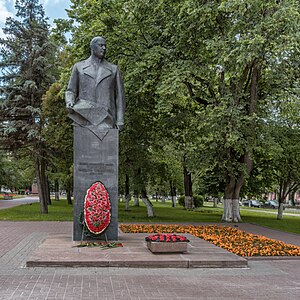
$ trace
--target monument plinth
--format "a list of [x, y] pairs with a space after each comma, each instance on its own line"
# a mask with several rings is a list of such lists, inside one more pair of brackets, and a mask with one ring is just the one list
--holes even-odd
[[76, 241], [92, 239], [96, 239], [98, 238], [86, 236], [82, 233], [83, 227], [80, 221], [82, 217], [84, 206], [84, 200], [88, 189], [97, 181], [101, 181], [107, 190], [108, 191], [111, 204], [111, 220], [109, 226], [103, 233], [99, 235], [99, 239], [118, 240], [118, 129], [109, 129], [101, 141], [92, 132], [85, 128], [78, 126], [74, 126], [74, 211], [73, 234], [73, 240]]

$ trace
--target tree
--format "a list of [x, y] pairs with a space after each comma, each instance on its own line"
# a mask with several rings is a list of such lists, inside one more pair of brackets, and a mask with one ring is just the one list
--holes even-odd
[[[300, 129], [299, 124], [295, 123], [290, 113], [286, 114], [283, 109], [291, 104], [291, 94], [290, 99], [281, 105], [281, 109], [276, 115], [276, 119], [269, 123], [274, 144], [276, 148], [272, 158], [272, 163], [274, 176], [278, 190], [278, 199], [279, 203], [277, 219], [281, 220], [283, 216], [283, 205], [289, 194], [293, 194], [300, 188], [300, 177], [299, 173], [300, 163]], [[292, 102], [298, 102], [299, 106], [299, 98], [295, 97]], [[293, 114], [297, 111], [292, 110]]]
[[73, 139], [72, 126], [66, 111], [63, 91], [60, 83], [53, 83], [44, 96], [42, 103], [42, 116], [45, 121], [45, 125], [42, 132], [45, 139], [48, 152], [49, 160], [48, 164], [51, 171], [50, 177], [52, 177], [56, 186], [56, 195], [58, 191], [57, 185], [60, 183], [64, 186], [67, 192], [67, 199], [69, 204], [72, 204], [71, 196], [73, 177]]
[[1, 50], [1, 62], [0, 66], [2, 71], [1, 84], [1, 92], [2, 96], [5, 100], [2, 106], [0, 117], [1, 125], [1, 146], [12, 151], [22, 147], [27, 155], [31, 155], [34, 162], [36, 175], [39, 191], [41, 213], [48, 213], [47, 205], [49, 197], [46, 174], [46, 167], [47, 157], [45, 143], [41, 132], [44, 125], [44, 121], [41, 114], [41, 108], [42, 96], [47, 90], [54, 79], [53, 73], [55, 48], [49, 37], [49, 27], [42, 6], [38, 4], [39, 0], [17, 0], [15, 4], [16, 12], [16, 19], [8, 17], [3, 31], [7, 37], [0, 39]]
[[[248, 1], [203, 1], [201, 6], [198, 1], [185, 1], [178, 19], [178, 26], [176, 32], [183, 32], [178, 37], [177, 48], [185, 54], [183, 60], [190, 62], [192, 67], [188, 73], [188, 85], [196, 101], [200, 104], [204, 103], [204, 109], [199, 111], [199, 132], [203, 133], [199, 138], [198, 148], [202, 150], [198, 155], [198, 161], [206, 160], [212, 168], [222, 173], [225, 179], [224, 206], [223, 221], [236, 222], [241, 221], [238, 202], [241, 189], [247, 182], [253, 169], [256, 150], [259, 146], [262, 137], [260, 133], [264, 125], [266, 103], [270, 103], [276, 96], [295, 92], [296, 86], [290, 85], [292, 78], [289, 70], [295, 66], [295, 52], [299, 43], [297, 36], [299, 29], [299, 1], [262, 1], [258, 0]], [[190, 38], [189, 33], [193, 28], [197, 28]], [[280, 76], [284, 72], [285, 76]]]
[[214, 178], [220, 178], [220, 186], [224, 183], [224, 221], [237, 222], [241, 220], [238, 202], [242, 188], [247, 185], [263, 140], [262, 132], [265, 128], [266, 113], [273, 101], [278, 101], [279, 97], [296, 92], [298, 87], [293, 70], [298, 68], [297, 60], [299, 45], [299, 2], [294, 0], [282, 1], [273, 0], [269, 1], [256, 0], [246, 1], [228, 0], [224, 1], [189, 0], [181, 1], [162, 0], [158, 1], [142, 0], [133, 1], [123, 0], [94, 1], [88, 0], [83, 2], [73, 0], [69, 14], [78, 24], [73, 30], [73, 46], [70, 50], [70, 54], [74, 59], [87, 57], [89, 40], [97, 34], [106, 36], [108, 45], [113, 45], [109, 52], [110, 60], [117, 62], [124, 76], [128, 103], [126, 124], [121, 143], [129, 151], [124, 151], [121, 168], [131, 168], [132, 182], [140, 175], [139, 180], [143, 179], [143, 186], [147, 186], [151, 173], [153, 153], [160, 153], [154, 150], [165, 141], [181, 151], [183, 165], [186, 169], [186, 199], [191, 198], [191, 174], [216, 173]]
[[27, 188], [31, 186], [34, 178], [34, 167], [31, 160], [25, 157], [19, 158], [21, 157], [14, 157], [3, 151], [0, 151], [0, 187], [4, 187], [14, 191], [14, 190], [23, 189]]

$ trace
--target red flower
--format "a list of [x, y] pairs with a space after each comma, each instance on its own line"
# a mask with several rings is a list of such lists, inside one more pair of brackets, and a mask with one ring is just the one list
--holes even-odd
[[111, 215], [110, 214], [110, 201], [108, 193], [105, 187], [102, 183], [96, 181], [88, 190], [85, 198], [84, 207], [84, 218], [87, 229], [91, 232], [95, 234], [99, 234], [103, 232], [108, 226], [110, 222]]
[[155, 235], [150, 235], [144, 239], [147, 241], [162, 242], [189, 242], [189, 241], [186, 237], [174, 234], [153, 234]]

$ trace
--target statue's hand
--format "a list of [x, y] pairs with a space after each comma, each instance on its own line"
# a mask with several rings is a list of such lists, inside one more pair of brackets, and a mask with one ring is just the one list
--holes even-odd
[[71, 102], [67, 102], [66, 105], [67, 108], [72, 108], [74, 104]]
[[69, 113], [73, 113], [74, 112], [73, 107], [73, 103], [71, 102], [67, 102], [66, 105], [67, 110]]
[[117, 128], [120, 132], [124, 127], [124, 125], [122, 124], [123, 125], [119, 124], [121, 125], [117, 125]]

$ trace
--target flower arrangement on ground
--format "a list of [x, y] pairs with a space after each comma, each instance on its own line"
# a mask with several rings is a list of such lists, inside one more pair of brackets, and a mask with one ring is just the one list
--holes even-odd
[[184, 236], [171, 233], [156, 233], [158, 234], [153, 234], [146, 237], [145, 240], [146, 240], [148, 249], [153, 253], [180, 253], [187, 252], [187, 243], [190, 241]]
[[171, 234], [164, 234], [158, 233], [156, 234], [147, 236], [145, 239], [148, 242], [189, 242], [189, 240], [185, 237], [181, 235]]
[[123, 244], [118, 242], [81, 242], [81, 243], [73, 247], [83, 248], [84, 247], [90, 247], [88, 248], [94, 247], [98, 247], [102, 250], [105, 250], [113, 248], [122, 247], [123, 247]]

